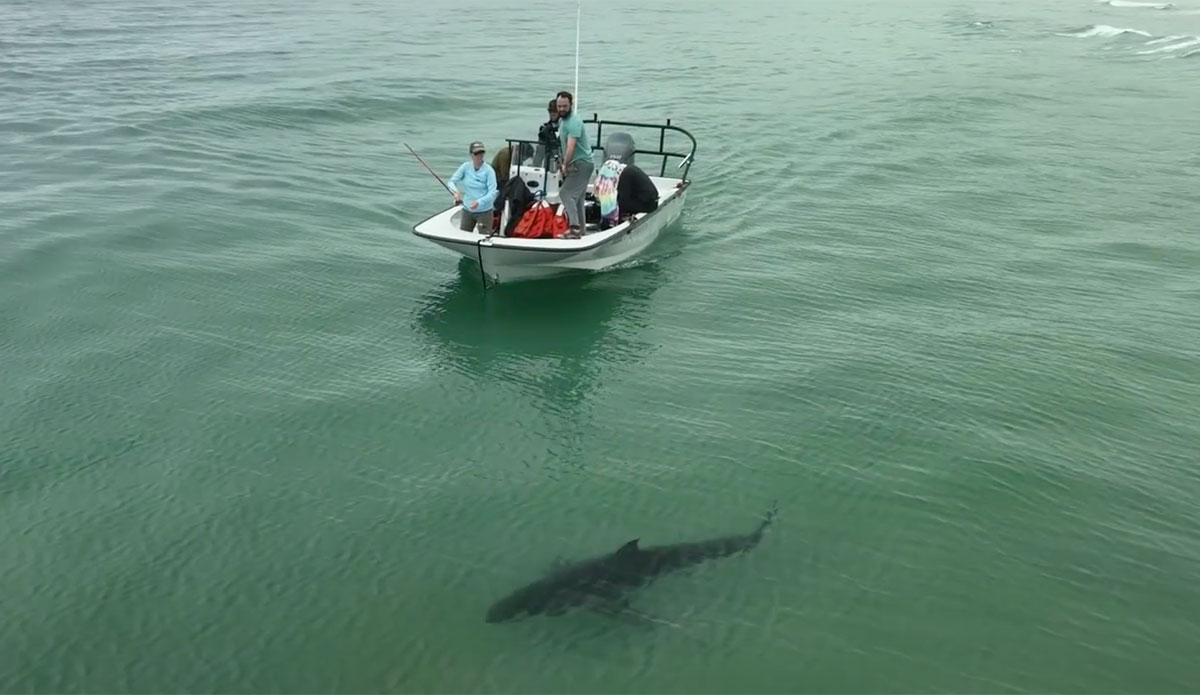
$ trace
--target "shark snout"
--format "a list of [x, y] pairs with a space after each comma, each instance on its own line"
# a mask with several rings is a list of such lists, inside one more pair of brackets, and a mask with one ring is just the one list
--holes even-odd
[[490, 623], [494, 623], [503, 622], [513, 617], [512, 611], [500, 603], [497, 603], [490, 608], [485, 616], [485, 622]]
[[507, 597], [495, 603], [490, 607], [485, 616], [485, 622], [490, 623], [497, 623], [513, 620], [529, 610], [527, 603], [520, 594]]

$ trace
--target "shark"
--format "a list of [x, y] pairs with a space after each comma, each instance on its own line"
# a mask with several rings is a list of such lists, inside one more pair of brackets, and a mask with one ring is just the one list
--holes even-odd
[[536, 616], [560, 616], [573, 607], [590, 606], [605, 612], [619, 612], [628, 607], [627, 592], [650, 583], [658, 577], [711, 560], [746, 552], [757, 546], [776, 515], [777, 506], [773, 506], [754, 530], [748, 533], [659, 546], [641, 547], [639, 538], [628, 541], [614, 551], [572, 563], [557, 563], [545, 576], [515, 590], [489, 607], [484, 622], [501, 623]]

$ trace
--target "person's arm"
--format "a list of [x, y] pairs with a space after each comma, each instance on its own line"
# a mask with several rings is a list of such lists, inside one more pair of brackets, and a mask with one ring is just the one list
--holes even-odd
[[566, 129], [567, 137], [567, 143], [565, 151], [562, 156], [561, 161], [562, 168], [565, 173], [567, 165], [571, 162], [578, 138], [580, 134], [573, 124], [569, 126], [562, 126]]
[[446, 186], [455, 197], [457, 201], [461, 201], [462, 195], [458, 188], [458, 187], [463, 181], [465, 174], [467, 164], [463, 162], [452, 176]]

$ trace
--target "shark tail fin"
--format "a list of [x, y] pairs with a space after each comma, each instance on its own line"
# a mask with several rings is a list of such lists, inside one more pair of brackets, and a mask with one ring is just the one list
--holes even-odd
[[762, 522], [756, 531], [756, 534], [761, 536], [768, 526], [770, 526], [778, 512], [778, 502], [777, 500], [772, 503], [771, 507], [767, 512]]

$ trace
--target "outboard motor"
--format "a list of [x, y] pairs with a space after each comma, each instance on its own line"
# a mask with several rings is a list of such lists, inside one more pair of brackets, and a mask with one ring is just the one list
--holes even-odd
[[634, 164], [634, 153], [636, 148], [632, 136], [626, 132], [614, 132], [607, 137], [604, 149], [604, 160], [615, 159], [624, 164]]

